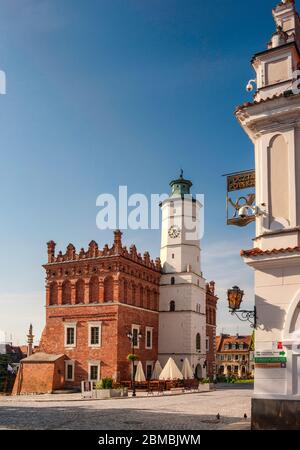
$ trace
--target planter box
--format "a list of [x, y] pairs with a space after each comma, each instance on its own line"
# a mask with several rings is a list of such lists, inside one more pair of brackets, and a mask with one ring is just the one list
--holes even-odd
[[214, 383], [210, 383], [202, 384], [200, 382], [198, 389], [200, 391], [208, 391], [215, 390], [215, 386]]
[[128, 397], [128, 391], [125, 387], [124, 389], [96, 389], [92, 391], [92, 397], [98, 399], [107, 399], [121, 397]]

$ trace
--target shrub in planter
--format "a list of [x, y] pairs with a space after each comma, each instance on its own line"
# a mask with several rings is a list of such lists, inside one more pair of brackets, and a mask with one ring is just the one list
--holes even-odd
[[98, 382], [96, 384], [96, 388], [94, 392], [93, 390], [93, 397], [99, 399], [107, 399], [115, 397], [128, 396], [128, 392], [126, 389], [126, 391], [122, 388], [116, 388], [116, 384], [112, 378], [108, 377], [104, 378], [103, 378]]
[[106, 378], [102, 378], [96, 385], [96, 389], [112, 389], [113, 387], [113, 379], [109, 377], [104, 377]]

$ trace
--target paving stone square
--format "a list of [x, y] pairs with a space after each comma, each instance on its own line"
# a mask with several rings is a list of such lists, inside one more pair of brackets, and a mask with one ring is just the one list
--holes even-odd
[[[0, 429], [9, 430], [19, 429], [88, 430], [187, 430], [250, 429], [250, 418], [252, 389], [248, 387], [242, 388], [220, 388], [215, 391], [208, 392], [158, 396], [147, 396], [140, 394], [135, 398], [128, 398], [101, 400], [82, 399], [80, 394], [58, 394], [34, 396], [0, 397]], [[220, 413], [220, 421], [216, 418]], [[246, 420], [244, 414], [248, 415]]]

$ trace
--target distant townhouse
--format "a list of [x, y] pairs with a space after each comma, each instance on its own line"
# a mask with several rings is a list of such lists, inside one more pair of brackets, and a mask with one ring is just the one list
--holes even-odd
[[240, 378], [254, 377], [253, 344], [253, 336], [250, 335], [246, 336], [237, 334], [233, 336], [226, 334], [222, 334], [216, 337], [217, 365], [217, 374], [220, 376], [235, 376]]

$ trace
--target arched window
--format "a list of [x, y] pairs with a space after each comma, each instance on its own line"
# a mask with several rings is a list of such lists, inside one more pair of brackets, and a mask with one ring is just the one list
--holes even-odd
[[99, 300], [99, 282], [98, 277], [95, 276], [91, 278], [89, 284], [89, 303], [97, 303]]
[[75, 298], [76, 304], [84, 303], [84, 297], [85, 285], [84, 280], [81, 279], [76, 282], [76, 300]]
[[173, 301], [170, 301], [169, 308], [170, 311], [173, 312], [175, 311], [175, 301], [171, 300]]
[[112, 302], [113, 300], [113, 281], [112, 277], [106, 277], [104, 281], [104, 302]]
[[201, 351], [201, 338], [200, 333], [197, 333], [196, 338], [196, 351]]
[[62, 304], [71, 304], [71, 282], [67, 280], [68, 281], [64, 281], [62, 285]]
[[174, 285], [175, 283], [175, 277], [171, 277], [171, 285]]
[[58, 287], [56, 282], [52, 282], [54, 283], [51, 283], [50, 288], [49, 299], [49, 303], [50, 305], [54, 305], [58, 303]]

